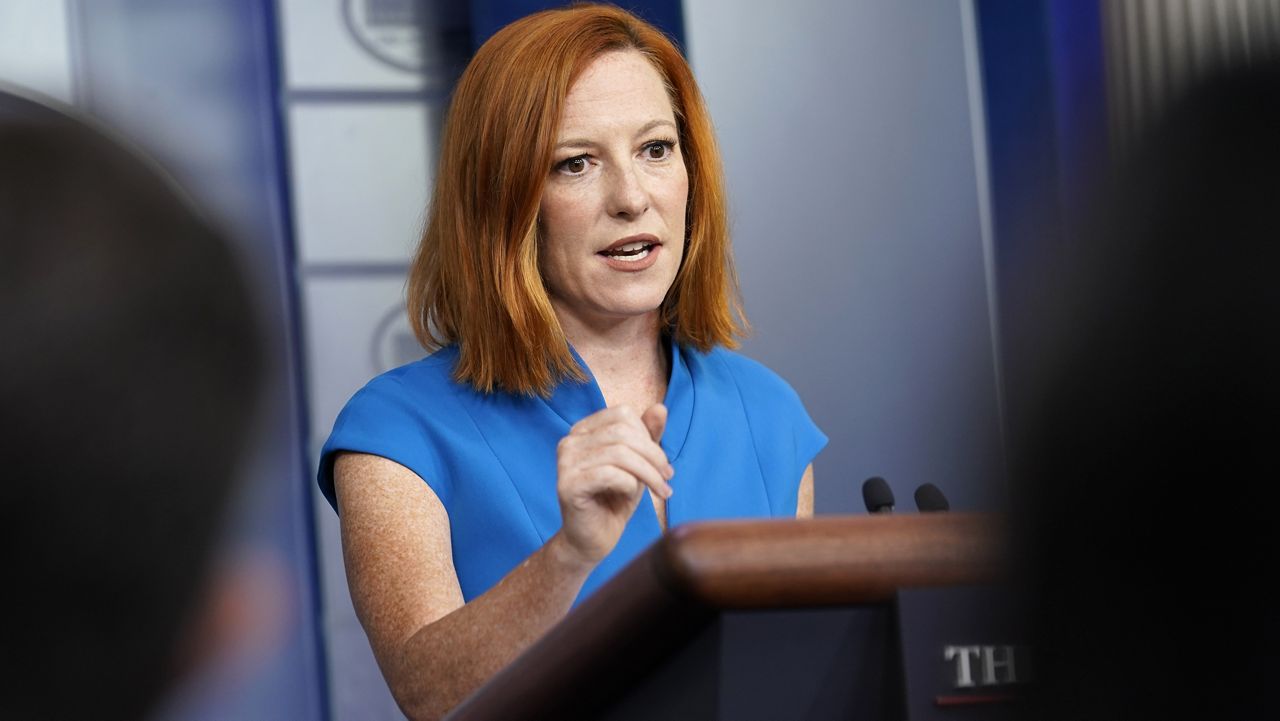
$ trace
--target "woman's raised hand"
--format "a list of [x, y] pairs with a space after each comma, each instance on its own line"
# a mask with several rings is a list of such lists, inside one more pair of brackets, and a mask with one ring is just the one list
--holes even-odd
[[597, 412], [575, 424], [558, 445], [558, 494], [563, 522], [561, 534], [568, 547], [582, 563], [594, 565], [612, 550], [647, 488], [664, 500], [673, 492], [668, 482], [675, 473], [659, 443], [667, 418], [667, 410], [663, 404], [655, 404], [641, 414], [627, 406], [612, 407]]

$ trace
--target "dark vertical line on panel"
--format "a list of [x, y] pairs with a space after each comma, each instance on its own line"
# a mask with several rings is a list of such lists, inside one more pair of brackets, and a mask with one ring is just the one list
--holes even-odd
[[[542, 10], [571, 5], [570, 0], [471, 0], [470, 5], [473, 49], [477, 49], [490, 37], [500, 29], [514, 20]], [[616, 3], [621, 7], [637, 15], [665, 32], [688, 57], [685, 33], [682, 0], [625, 0]]]
[[289, 145], [284, 116], [284, 85], [278, 9], [275, 0], [255, 0], [257, 7], [259, 47], [266, 70], [267, 118], [263, 131], [268, 134], [275, 168], [273, 209], [278, 230], [278, 247], [281, 254], [281, 296], [289, 340], [289, 373], [293, 379], [292, 390], [294, 421], [297, 425], [299, 446], [295, 450], [303, 472], [296, 501], [300, 508], [300, 527], [304, 537], [298, 546], [306, 552], [298, 554], [305, 560], [305, 583], [312, 612], [304, 615], [309, 626], [310, 644], [316, 663], [316, 693], [321, 719], [333, 719], [329, 679], [330, 667], [323, 629], [323, 594], [320, 586], [317, 531], [314, 510], [316, 489], [311, 477], [310, 443], [312, 438], [306, 364], [304, 360], [305, 332], [301, 317], [301, 295], [290, 186], [292, 180], [289, 161]]
[[977, 3], [981, 61], [986, 109], [992, 192], [993, 220], [997, 242], [997, 262], [1000, 277], [1013, 277], [1046, 229], [1057, 225], [1056, 199], [1057, 157], [1053, 151], [1055, 134], [1046, 6], [1044, 0], [981, 0]]
[[1064, 217], [1064, 229], [1069, 237], [1085, 208], [1095, 174], [1102, 169], [1107, 157], [1107, 92], [1103, 45], [1101, 8], [1097, 2], [1082, 0], [1049, 0], [1049, 25], [1051, 56], [1051, 74], [1054, 93], [1057, 163], [1060, 171], [1059, 196]]
[[[1105, 159], [1106, 77], [1103, 66], [1101, 8], [1096, 0], [975, 0], [986, 120], [997, 299], [1025, 298], [1036, 280], [1029, 275], [1050, 256], [1064, 250], [1090, 190], [1094, 164]], [[1018, 409], [1025, 397], [1029, 368], [1021, 367], [1039, 320], [1025, 304], [1005, 301], [996, 312], [1001, 334], [999, 349], [1008, 413], [1005, 419], [1009, 428], [1019, 427]]]

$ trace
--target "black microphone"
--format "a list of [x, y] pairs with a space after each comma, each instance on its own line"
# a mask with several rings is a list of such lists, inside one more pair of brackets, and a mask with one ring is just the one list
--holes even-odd
[[949, 502], [939, 488], [931, 483], [926, 483], [917, 488], [914, 494], [915, 502], [918, 510], [923, 513], [928, 512], [950, 511]]
[[893, 511], [895, 502], [894, 495], [886, 481], [879, 476], [867, 479], [862, 486], [862, 492], [864, 503], [868, 512], [874, 514], [887, 514]]

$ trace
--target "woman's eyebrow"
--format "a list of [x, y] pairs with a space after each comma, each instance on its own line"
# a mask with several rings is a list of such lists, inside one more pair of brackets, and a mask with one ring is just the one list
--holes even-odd
[[666, 125], [670, 127], [673, 131], [678, 130], [674, 122], [670, 120], [662, 118], [658, 118], [650, 121], [638, 130], [635, 135], [640, 136], [648, 133], [660, 126]]
[[[642, 136], [661, 126], [669, 126], [674, 132], [678, 128], [673, 121], [660, 118], [649, 121], [635, 132], [636, 137]], [[560, 149], [570, 147], [593, 147], [598, 144], [591, 140], [583, 138], [570, 138], [561, 141], [556, 144], [555, 149]]]
[[556, 144], [555, 149], [560, 149], [568, 147], [594, 147], [596, 144], [592, 141], [586, 139], [576, 138], [570, 138], [562, 141]]

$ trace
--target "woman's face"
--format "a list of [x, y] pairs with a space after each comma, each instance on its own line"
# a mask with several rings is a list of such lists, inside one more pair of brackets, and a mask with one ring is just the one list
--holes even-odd
[[553, 163], [540, 203], [541, 267], [554, 307], [561, 319], [597, 327], [630, 317], [656, 313], [675, 277], [683, 254], [688, 181], [672, 106], [660, 75], [646, 58], [635, 51], [614, 51], [596, 58], [573, 84], [566, 98]]

